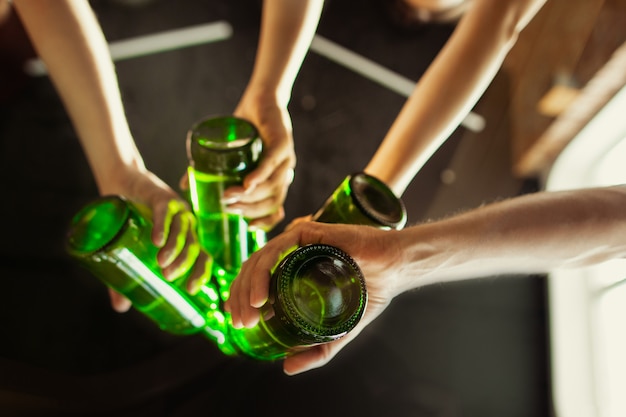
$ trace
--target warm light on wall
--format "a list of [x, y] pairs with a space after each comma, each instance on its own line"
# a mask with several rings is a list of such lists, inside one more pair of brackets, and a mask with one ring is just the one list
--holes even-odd
[[[554, 271], [549, 278], [550, 315], [553, 393], [556, 417], [626, 417], [626, 397], [622, 394], [626, 383], [626, 329], [623, 322], [626, 315], [626, 260], [619, 259], [592, 267], [563, 271]], [[624, 87], [573, 140], [557, 159], [547, 180], [546, 189], [555, 190], [626, 184], [626, 112], [626, 87]]]

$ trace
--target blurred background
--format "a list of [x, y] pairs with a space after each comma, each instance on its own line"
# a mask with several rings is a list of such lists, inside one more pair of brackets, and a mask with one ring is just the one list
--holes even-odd
[[[258, 363], [239, 358], [226, 358], [202, 336], [175, 337], [161, 332], [139, 312], [113, 313], [103, 284], [69, 260], [62, 249], [68, 219], [98, 192], [72, 126], [49, 79], [24, 64], [36, 57], [15, 15], [0, 26], [0, 179], [4, 196], [0, 210], [4, 220], [0, 256], [2, 334], [0, 338], [0, 415], [77, 415], [120, 416], [255, 415], [468, 416], [552, 416], [549, 321], [546, 276], [483, 277], [472, 281], [425, 287], [397, 298], [388, 310], [326, 367], [295, 377], [283, 376], [280, 364]], [[557, 123], [570, 127], [570, 140], [593, 114], [591, 102], [579, 103], [585, 88], [625, 39], [618, 27], [624, 22], [623, 1], [554, 0], [548, 3], [525, 32], [466, 124], [460, 127], [414, 180], [404, 197], [411, 224], [439, 218], [489, 202], [541, 189], [550, 166], [569, 139], [549, 137]], [[175, 188], [187, 165], [184, 142], [187, 129], [205, 115], [232, 112], [252, 70], [260, 21], [261, 1], [191, 0], [92, 0], [109, 43], [221, 21], [233, 27], [231, 36], [198, 45], [117, 60], [116, 67], [129, 121], [146, 166]], [[272, 235], [296, 217], [314, 212], [347, 174], [363, 169], [402, 106], [406, 96], [314, 49], [309, 52], [295, 84], [290, 106], [299, 161], [286, 203], [286, 219]], [[344, 1], [330, 0], [326, 4], [317, 35], [387, 70], [387, 77], [417, 81], [455, 28], [453, 22], [409, 26], [391, 0]], [[587, 110], [574, 119], [565, 117], [572, 106]]]

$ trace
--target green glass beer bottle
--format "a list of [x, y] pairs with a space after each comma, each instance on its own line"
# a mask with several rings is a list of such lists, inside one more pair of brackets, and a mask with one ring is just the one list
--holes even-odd
[[383, 229], [401, 229], [405, 226], [407, 219], [406, 209], [404, 204], [385, 183], [374, 177], [363, 172], [359, 172], [347, 176], [320, 208], [313, 216], [312, 220], [325, 223], [337, 223], [367, 225]]
[[353, 329], [362, 317], [367, 303], [367, 294], [365, 282], [361, 270], [349, 255], [337, 248], [326, 245], [317, 244], [299, 247], [283, 258], [272, 273], [269, 302], [262, 308], [260, 321], [253, 329], [231, 329], [229, 336], [241, 354], [260, 360], [272, 360], [279, 359], [317, 344], [324, 343], [339, 339]]
[[[183, 289], [184, 276], [172, 283], [165, 281], [156, 260], [158, 249], [151, 241], [151, 216], [148, 209], [118, 196], [107, 196], [96, 200], [82, 208], [72, 219], [67, 239], [68, 251], [107, 285], [129, 298], [135, 307], [156, 322], [162, 330], [177, 334], [205, 333], [226, 355], [241, 354], [258, 360], [273, 360], [282, 358], [317, 344], [333, 341], [347, 334], [361, 319], [367, 303], [367, 291], [363, 276], [358, 266], [349, 255], [335, 247], [318, 244], [297, 248], [285, 256], [272, 272], [269, 302], [263, 307], [259, 324], [251, 329], [234, 329], [222, 308], [222, 299], [218, 294], [219, 290], [227, 293], [230, 282], [218, 284], [215, 277], [192, 296]], [[386, 229], [401, 228], [406, 221], [406, 213], [403, 205], [384, 184], [370, 176], [360, 173], [347, 177], [315, 215], [317, 221], [365, 224]], [[247, 242], [257, 243], [247, 235]]]
[[[261, 308], [261, 317], [258, 325], [250, 329], [231, 329], [230, 336], [234, 345], [245, 355], [262, 360], [271, 360], [283, 358], [315, 344], [325, 343], [342, 337], [358, 323], [367, 303], [366, 287], [360, 270], [349, 255], [337, 248], [324, 245], [311, 245], [296, 249], [281, 261], [273, 273], [270, 284], [270, 302]], [[386, 230], [403, 228], [407, 220], [405, 204], [382, 181], [362, 171], [346, 177], [311, 219], [318, 222], [366, 225]]]
[[222, 298], [227, 299], [230, 284], [249, 255], [266, 241], [264, 231], [248, 231], [247, 221], [242, 215], [226, 212], [222, 197], [225, 189], [231, 186], [241, 185], [245, 176], [257, 166], [262, 152], [262, 141], [255, 126], [246, 120], [232, 116], [219, 116], [204, 119], [193, 126], [188, 132], [186, 144], [189, 163], [188, 173], [192, 206], [198, 221], [198, 234], [201, 245], [213, 258], [219, 267], [214, 274], [218, 278]]
[[119, 196], [105, 196], [88, 203], [75, 214], [71, 220], [66, 239], [66, 248], [69, 254], [101, 280], [104, 284], [125, 296], [132, 302], [133, 306], [155, 322], [162, 330], [175, 334], [184, 335], [196, 333], [203, 333], [217, 344], [226, 353], [234, 351], [226, 338], [228, 329], [226, 320], [221, 311], [221, 305], [216, 285], [210, 282], [203, 286], [197, 294], [191, 295], [183, 289], [189, 271], [173, 283], [165, 281], [157, 261], [158, 248], [153, 243], [151, 237], [152, 226], [150, 210], [146, 207], [129, 201]]

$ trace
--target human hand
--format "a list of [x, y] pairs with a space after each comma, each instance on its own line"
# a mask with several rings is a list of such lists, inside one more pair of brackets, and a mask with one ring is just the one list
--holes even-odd
[[[201, 250], [195, 230], [195, 218], [188, 206], [168, 185], [151, 172], [144, 169], [130, 169], [119, 175], [119, 179], [111, 181], [101, 188], [101, 194], [115, 194], [124, 196], [134, 202], [144, 206], [150, 211], [153, 224], [151, 239], [153, 243], [158, 247], [157, 262], [161, 268], [164, 278], [171, 282], [180, 279], [192, 268], [191, 273], [184, 284], [187, 291], [193, 294], [210, 278], [212, 259], [207, 253]], [[130, 301], [115, 291], [109, 290], [112, 307], [119, 312], [127, 311], [131, 305]], [[146, 213], [149, 219], [150, 213]]]
[[270, 278], [270, 272], [276, 264], [293, 247], [316, 243], [332, 245], [348, 253], [360, 267], [365, 277], [368, 294], [368, 302], [364, 315], [358, 325], [349, 333], [339, 340], [315, 346], [286, 358], [283, 365], [284, 372], [291, 375], [307, 371], [324, 365], [328, 362], [386, 308], [397, 292], [396, 282], [399, 275], [401, 251], [396, 238], [398, 231], [385, 231], [370, 227], [338, 224], [328, 224], [303, 221], [269, 241], [263, 248], [256, 252], [244, 263], [238, 276], [231, 286], [231, 294], [225, 305], [226, 312], [230, 312], [234, 328], [253, 327], [259, 322], [259, 309], [268, 301]]
[[[261, 103], [257, 106], [247, 105], [243, 99], [233, 115], [247, 120], [254, 124], [263, 140], [263, 155], [257, 167], [245, 176], [242, 185], [232, 186], [225, 190], [222, 199], [226, 211], [243, 215], [248, 221], [249, 227], [268, 231], [284, 218], [284, 209], [283, 205], [289, 187], [293, 181], [295, 161], [291, 123], [288, 112], [275, 104]], [[180, 179], [179, 185], [182, 190], [189, 190], [189, 178], [186, 171]]]
[[299, 217], [298, 217], [294, 219], [285, 227], [284, 231], [288, 231], [292, 229], [297, 225], [304, 222], [308, 222], [312, 221], [313, 215], [307, 215]]
[[274, 99], [262, 98], [254, 98], [252, 93], [245, 94], [233, 114], [248, 120], [256, 126], [263, 141], [263, 155], [258, 166], [244, 178], [243, 187], [231, 187], [225, 190], [224, 198], [227, 203], [227, 209], [239, 212], [249, 219], [249, 227], [270, 230], [285, 217], [283, 204], [289, 187], [293, 181], [296, 159], [294, 147], [291, 120], [286, 106], [281, 106]]
[[[250, 86], [246, 91], [232, 115], [249, 121], [254, 125], [263, 141], [263, 154], [257, 167], [246, 175], [241, 185], [228, 187], [221, 198], [226, 210], [243, 215], [248, 221], [248, 227], [267, 231], [283, 220], [285, 215], [283, 205], [289, 187], [293, 181], [296, 158], [294, 148], [291, 120], [286, 104], [282, 106], [273, 93], [260, 93]], [[189, 190], [189, 173], [185, 172], [180, 179], [179, 185], [182, 190]]]

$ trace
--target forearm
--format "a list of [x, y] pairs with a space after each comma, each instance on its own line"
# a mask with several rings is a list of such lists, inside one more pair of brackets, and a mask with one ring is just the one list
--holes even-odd
[[527, 195], [491, 204], [444, 220], [412, 227], [400, 232], [400, 244], [404, 251], [397, 293], [426, 284], [504, 274], [525, 273], [544, 273], [557, 268], [579, 267], [626, 256], [626, 186], [557, 192], [545, 192]]
[[132, 138], [125, 115], [115, 72], [108, 48], [98, 22], [87, 1], [57, 0], [51, 1], [29, 0], [15, 0], [14, 4], [38, 53], [46, 65], [49, 74], [64, 104], [86, 154], [100, 191], [106, 192], [110, 182], [117, 181], [125, 169], [144, 169], [143, 162]]
[[255, 95], [272, 96], [277, 100], [281, 106], [286, 107], [290, 97], [293, 84], [304, 59], [316, 30], [323, 6], [323, 0], [264, 0], [260, 35], [255, 63], [248, 90], [253, 90]]
[[475, 0], [444, 47], [419, 81], [414, 91], [403, 107], [365, 171], [388, 183], [397, 195], [401, 195], [419, 170], [459, 125], [487, 88], [499, 69], [506, 55], [515, 42], [518, 34], [541, 6], [545, 0], [511, 0], [507, 1]]

